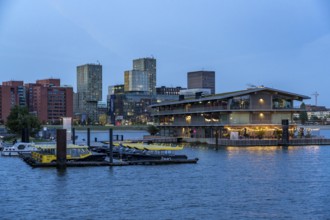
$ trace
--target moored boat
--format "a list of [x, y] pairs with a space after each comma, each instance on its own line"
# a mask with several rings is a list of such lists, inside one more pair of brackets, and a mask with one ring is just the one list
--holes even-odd
[[149, 160], [186, 160], [188, 159], [186, 155], [180, 154], [174, 154], [173, 151], [178, 151], [183, 149], [183, 147], [181, 146], [174, 146], [176, 147], [165, 145], [150, 144], [140, 143], [122, 143], [118, 148], [118, 153], [114, 154], [115, 155], [120, 159], [126, 161]]
[[38, 149], [35, 145], [34, 143], [19, 142], [11, 146], [3, 147], [3, 151], [2, 149], [1, 154], [3, 156], [17, 156], [21, 153], [30, 153], [36, 151], [38, 151]]
[[[106, 156], [106, 154], [102, 153], [93, 153], [89, 150], [87, 146], [72, 145], [72, 144], [67, 146], [66, 159], [68, 162], [83, 161], [104, 161]], [[55, 145], [52, 145], [48, 146], [39, 146], [38, 149], [40, 150], [31, 153], [31, 159], [38, 163], [52, 163], [56, 162], [57, 158], [56, 146]]]

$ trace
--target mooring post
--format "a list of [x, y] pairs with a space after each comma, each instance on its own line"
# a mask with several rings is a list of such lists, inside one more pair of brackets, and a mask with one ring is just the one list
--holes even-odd
[[112, 165], [113, 162], [113, 130], [111, 129], [109, 129], [109, 160]]
[[90, 128], [87, 128], [87, 146], [90, 147]]
[[218, 135], [219, 137], [218, 130], [217, 128], [215, 132], [216, 140], [215, 138], [216, 149], [218, 149], [218, 137], [219, 139]]
[[22, 142], [29, 142], [29, 129], [28, 128], [24, 128], [22, 129], [21, 138]]
[[285, 120], [282, 120], [282, 143], [284, 146], [288, 146], [289, 142], [289, 129], [288, 131], [289, 126], [289, 122], [286, 118]]
[[56, 144], [57, 149], [56, 153], [57, 159], [57, 167], [60, 168], [65, 168], [66, 166], [66, 152], [67, 144], [66, 133], [66, 129], [57, 129], [57, 133]]
[[25, 142], [25, 128], [22, 128], [21, 133], [21, 141], [24, 142]]
[[124, 137], [124, 135], [121, 135], [121, 141], [123, 141]]
[[75, 128], [72, 128], [72, 143], [75, 144]]

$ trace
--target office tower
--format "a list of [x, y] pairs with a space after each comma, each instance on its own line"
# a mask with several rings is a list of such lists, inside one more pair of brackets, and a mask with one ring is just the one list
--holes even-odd
[[108, 109], [109, 123], [115, 125], [116, 121], [116, 117], [119, 121], [120, 118], [122, 121], [123, 117], [123, 99], [125, 91], [124, 90], [124, 85], [122, 84], [118, 85], [108, 86], [108, 92], [107, 105]]
[[147, 71], [132, 70], [130, 71], [125, 71], [124, 76], [124, 88], [125, 92], [150, 92], [149, 76]]
[[211, 94], [215, 94], [215, 72], [213, 71], [197, 71], [193, 72], [188, 72], [187, 76], [188, 80], [188, 89], [211, 89]]
[[133, 70], [143, 71], [147, 73], [149, 80], [148, 90], [150, 93], [151, 94], [156, 94], [156, 59], [152, 58], [141, 58], [133, 60]]
[[97, 106], [98, 102], [102, 100], [102, 65], [98, 64], [84, 64], [86, 65], [77, 66], [77, 92], [76, 96], [77, 100], [76, 104], [79, 105], [75, 108], [81, 115], [81, 121], [97, 122], [98, 120]]

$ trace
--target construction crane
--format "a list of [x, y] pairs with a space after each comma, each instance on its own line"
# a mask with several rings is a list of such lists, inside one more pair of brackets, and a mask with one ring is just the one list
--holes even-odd
[[312, 94], [311, 95], [315, 96], [315, 106], [317, 106], [317, 99], [319, 95], [319, 93], [317, 92], [315, 92]]

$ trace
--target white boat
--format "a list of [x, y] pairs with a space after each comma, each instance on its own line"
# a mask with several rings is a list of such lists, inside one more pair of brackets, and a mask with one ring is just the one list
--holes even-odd
[[4, 156], [17, 156], [21, 153], [30, 153], [33, 151], [38, 151], [38, 148], [34, 145], [36, 144], [32, 143], [19, 142], [15, 144], [14, 145], [5, 147], [4, 145], [2, 152], [1, 150], [1, 155]]

